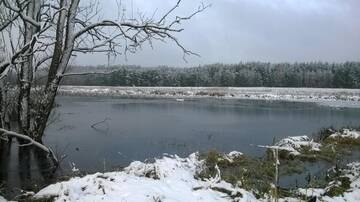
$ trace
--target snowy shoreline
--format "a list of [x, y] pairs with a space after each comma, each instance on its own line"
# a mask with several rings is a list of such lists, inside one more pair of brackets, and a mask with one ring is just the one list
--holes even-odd
[[[71, 201], [149, 201], [221, 201], [258, 202], [273, 201], [276, 196], [272, 194], [271, 190], [264, 195], [259, 195], [258, 189], [252, 189], [243, 185], [243, 181], [232, 184], [225, 180], [223, 170], [224, 166], [239, 165], [244, 163], [247, 155], [233, 150], [231, 153], [212, 156], [216, 159], [215, 167], [216, 173], [208, 177], [200, 177], [201, 172], [209, 169], [209, 160], [213, 162], [214, 158], [204, 158], [198, 153], [191, 154], [187, 157], [182, 158], [175, 155], [165, 155], [151, 163], [135, 161], [120, 171], [90, 174], [80, 177], [74, 177], [66, 181], [62, 181], [49, 185], [38, 192], [24, 192], [32, 200]], [[326, 171], [326, 175], [330, 177], [326, 185], [310, 187], [298, 187], [289, 191], [288, 196], [278, 198], [280, 202], [306, 201], [315, 196], [319, 201], [334, 202], [356, 201], [360, 200], [360, 161], [356, 160], [351, 163], [347, 163], [345, 167], [338, 169], [333, 167]], [[273, 146], [259, 146], [286, 152], [295, 156], [300, 156], [307, 152], [320, 153], [322, 148], [326, 148], [333, 143], [326, 141], [326, 138], [337, 138], [357, 141], [360, 137], [360, 131], [353, 129], [345, 129], [337, 131], [331, 131], [322, 142], [316, 142], [307, 136], [295, 136], [284, 138]], [[4, 198], [0, 196], [0, 202], [8, 202]], [[280, 164], [279, 156], [274, 160]], [[333, 191], [343, 189], [340, 193]], [[347, 185], [342, 185], [342, 182], [347, 182]], [[336, 171], [336, 175], [330, 174]]]
[[[35, 198], [43, 198], [54, 197], [55, 201], [76, 201], [80, 200], [87, 201], [120, 201], [163, 201], [250, 201], [255, 202], [270, 201], [274, 200], [271, 190], [262, 197], [255, 197], [259, 190], [246, 189], [242, 181], [238, 181], [235, 185], [224, 180], [223, 168], [240, 162], [245, 163], [241, 159], [246, 158], [246, 155], [237, 151], [233, 151], [229, 153], [202, 159], [198, 153], [194, 153], [185, 158], [181, 158], [176, 155], [166, 155], [152, 163], [144, 163], [139, 161], [135, 161], [121, 171], [104, 173], [97, 173], [79, 178], [80, 177], [73, 178], [68, 181], [52, 184], [35, 194]], [[337, 201], [356, 201], [360, 200], [360, 161], [356, 160], [351, 163], [347, 163], [345, 167], [337, 171], [334, 167], [325, 172], [329, 179], [333, 170], [337, 173], [329, 180], [328, 184], [323, 187], [313, 187], [297, 188], [292, 191], [292, 196], [288, 196], [284, 198], [279, 197], [279, 201], [300, 201], [315, 197], [320, 201], [328, 202]], [[320, 153], [323, 148], [327, 147], [326, 138], [331, 138], [350, 139], [356, 142], [360, 137], [360, 131], [352, 129], [344, 129], [337, 131], [331, 131], [329, 135], [321, 142], [316, 142], [312, 139], [306, 136], [294, 136], [282, 139], [273, 146], [269, 147], [270, 150], [276, 149], [291, 153], [296, 156], [300, 156], [308, 152]], [[216, 174], [207, 178], [200, 178], [200, 173], [209, 168], [209, 163], [209, 162], [216, 158], [215, 168]], [[344, 192], [331, 196], [332, 191], [346, 185], [341, 184], [345, 180], [339, 181], [339, 179], [348, 179], [348, 186]], [[280, 164], [279, 155], [273, 160]]]
[[[275, 200], [269, 196], [262, 198], [256, 198], [252, 190], [246, 190], [240, 186], [235, 186], [223, 180], [219, 168], [216, 175], [206, 180], [202, 180], [195, 177], [204, 167], [204, 160], [200, 160], [198, 153], [193, 153], [189, 157], [181, 158], [175, 155], [165, 156], [160, 159], [156, 159], [154, 163], [145, 163], [137, 161], [132, 163], [122, 171], [118, 172], [99, 173], [73, 178], [68, 181], [60, 182], [50, 185], [40, 191], [34, 195], [34, 199], [42, 199], [51, 198], [55, 201], [131, 201], [219, 201], [262, 202]], [[328, 188], [300, 188], [295, 192], [308, 197], [316, 196], [321, 201], [327, 202], [348, 201], [356, 201], [360, 199], [359, 190], [360, 180], [359, 176], [360, 166], [360, 162], [347, 163], [347, 168], [342, 171], [350, 180], [350, 188], [341, 196], [331, 197], [324, 195]], [[278, 199], [282, 202], [289, 201], [307, 201], [299, 199], [302, 197], [287, 197]], [[226, 155], [230, 163], [233, 157], [230, 153]], [[237, 154], [242, 155], [239, 151]]]
[[360, 107], [360, 89], [340, 89], [318, 88], [280, 88], [258, 87], [125, 87], [103, 86], [62, 86], [59, 90], [59, 95], [78, 96], [100, 96], [119, 97], [142, 98], [207, 98], [234, 99], [262, 100], [277, 101], [310, 102], [311, 102], [334, 107]]

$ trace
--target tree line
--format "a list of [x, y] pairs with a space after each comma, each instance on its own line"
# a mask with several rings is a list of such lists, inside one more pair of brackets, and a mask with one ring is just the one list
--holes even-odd
[[226, 64], [214, 64], [188, 68], [177, 68], [162, 66], [153, 68], [136, 66], [116, 66], [106, 67], [102, 66], [94, 67], [76, 67], [76, 69], [81, 69], [85, 71], [89, 69], [102, 71], [107, 69], [110, 70], [117, 70], [109, 74], [81, 75], [69, 77], [64, 79], [62, 84], [67, 85], [88, 85], [111, 86], [200, 86], [205, 87], [220, 86], [225, 87], [229, 86], [234, 87], [306, 87], [329, 88], [360, 88], [360, 62], [328, 63], [319, 62], [299, 63], [276, 63], [276, 64], [260, 62], [248, 62], [250, 63]]

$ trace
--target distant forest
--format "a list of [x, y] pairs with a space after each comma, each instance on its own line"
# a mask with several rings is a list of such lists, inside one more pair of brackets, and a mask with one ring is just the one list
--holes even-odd
[[191, 86], [214, 87], [212, 86], [233, 87], [308, 87], [331, 88], [360, 88], [360, 62], [330, 63], [313, 62], [309, 63], [277, 63], [277, 64], [258, 62], [252, 62], [250, 63], [228, 64], [214, 64], [188, 68], [175, 68], [163, 66], [152, 68], [147, 68], [136, 66], [114, 66], [106, 67], [102, 66], [94, 67], [73, 67], [74, 70], [83, 72], [88, 71], [107, 71], [119, 69], [111, 74], [105, 75], [98, 74], [90, 75], [73, 76], [65, 78], [62, 84], [69, 85], [88, 85], [111, 86]]

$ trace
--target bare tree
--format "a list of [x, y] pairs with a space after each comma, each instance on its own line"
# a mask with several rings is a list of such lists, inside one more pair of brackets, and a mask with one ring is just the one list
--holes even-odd
[[[69, 73], [68, 62], [79, 53], [90, 53], [101, 52], [113, 56], [130, 53], [134, 53], [145, 43], [152, 45], [153, 40], [168, 41], [174, 42], [183, 52], [184, 56], [196, 54], [185, 48], [177, 39], [174, 34], [184, 30], [180, 24], [206, 9], [208, 5], [200, 5], [194, 12], [182, 17], [174, 15], [175, 10], [180, 6], [181, 0], [177, 1], [175, 5], [157, 19], [155, 16], [147, 17], [140, 13], [137, 18], [128, 18], [120, 3], [118, 3], [118, 16], [114, 19], [102, 19], [98, 18], [100, 10], [98, 2], [94, 1], [83, 3], [78, 0], [0, 0], [0, 23], [1, 39], [8, 42], [3, 43], [6, 56], [0, 65], [0, 80], [4, 80], [11, 70], [17, 74], [17, 84], [12, 89], [17, 92], [16, 112], [17, 116], [16, 126], [2, 130], [3, 135], [12, 136], [23, 139], [20, 133], [34, 141], [25, 138], [29, 143], [34, 144], [41, 142], [49, 117], [54, 105], [54, 101], [61, 81], [64, 77], [74, 75], [74, 73]], [[46, 84], [42, 86], [37, 85], [35, 77], [38, 71], [46, 72]], [[11, 132], [5, 132], [14, 127], [18, 130]], [[2, 84], [0, 91], [4, 91], [5, 87]], [[2, 118], [6, 112], [1, 110]]]

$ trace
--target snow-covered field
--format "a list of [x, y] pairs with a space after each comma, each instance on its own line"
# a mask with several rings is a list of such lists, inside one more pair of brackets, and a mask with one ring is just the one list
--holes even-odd
[[95, 96], [127, 97], [152, 98], [179, 98], [183, 99], [190, 98], [205, 98], [212, 97], [230, 99], [244, 99], [267, 100], [298, 101], [305, 102], [315, 102], [321, 104], [340, 107], [360, 107], [360, 89], [334, 89], [312, 88], [278, 88], [256, 87], [119, 87], [97, 86], [62, 86], [59, 91], [59, 94], [64, 95]]

